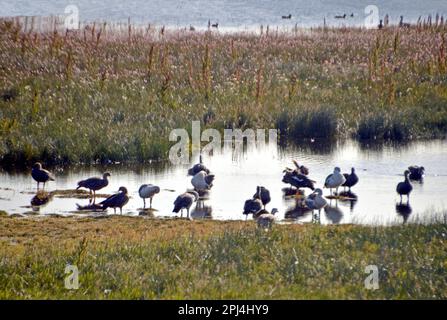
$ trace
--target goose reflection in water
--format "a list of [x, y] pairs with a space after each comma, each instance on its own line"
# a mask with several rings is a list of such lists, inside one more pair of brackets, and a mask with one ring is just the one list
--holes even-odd
[[303, 201], [299, 199], [294, 200], [294, 204], [289, 207], [285, 212], [285, 219], [288, 219], [299, 220], [309, 215], [312, 211], [312, 210], [303, 205]]
[[396, 206], [396, 211], [398, 215], [402, 216], [403, 220], [403, 224], [405, 224], [407, 221], [412, 212], [412, 209], [409, 203], [397, 203]]
[[30, 202], [32, 207], [33, 211], [39, 211], [41, 207], [46, 205], [52, 200], [53, 196], [52, 194], [43, 190], [39, 190], [32, 198]]
[[337, 200], [335, 206], [328, 204], [324, 209], [326, 217], [331, 223], [332, 224], [339, 224], [343, 217], [343, 211], [338, 207], [338, 203]]
[[349, 203], [350, 210], [351, 214], [353, 212], [358, 200], [358, 195], [350, 191], [343, 191], [345, 192], [340, 192], [340, 197], [338, 200], [343, 203]]
[[191, 217], [194, 219], [212, 219], [212, 206], [206, 205], [204, 200], [199, 200], [196, 205], [194, 209], [191, 212]]

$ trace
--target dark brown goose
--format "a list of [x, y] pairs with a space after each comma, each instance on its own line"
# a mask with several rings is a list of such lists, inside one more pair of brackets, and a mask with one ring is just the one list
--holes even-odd
[[188, 191], [178, 196], [174, 202], [174, 208], [172, 212], [177, 213], [181, 211], [183, 214], [183, 210], [186, 209], [187, 211], [187, 216], [189, 219], [189, 212], [190, 208], [194, 202], [196, 202], [199, 198], [199, 194], [195, 191]]
[[355, 172], [355, 168], [351, 168], [351, 172], [350, 174], [346, 173], [343, 174], [346, 180], [341, 186], [344, 187], [348, 187], [350, 192], [352, 187], [358, 183], [359, 179]]
[[33, 165], [31, 174], [34, 180], [37, 181], [37, 189], [39, 189], [39, 184], [43, 182], [43, 190], [45, 187], [45, 183], [49, 181], [54, 181], [55, 179], [54, 175], [50, 172], [49, 171], [42, 168], [42, 164], [38, 162]]
[[205, 171], [206, 175], [210, 173], [210, 171], [203, 163], [202, 155], [200, 155], [199, 158], [199, 163], [194, 165], [192, 168], [188, 169], [188, 175], [193, 176], [194, 176], [201, 171]]
[[412, 180], [422, 180], [425, 172], [425, 168], [423, 166], [419, 166], [413, 165], [415, 166], [411, 166], [408, 168], [410, 172], [409, 178]]
[[407, 195], [407, 204], [409, 201], [409, 196], [413, 188], [409, 180], [409, 176], [410, 172], [409, 170], [404, 171], [405, 179], [403, 182], [398, 183], [397, 188], [396, 186], [396, 191], [400, 196], [400, 202], [402, 202], [402, 197], [403, 195]]
[[257, 215], [262, 209], [262, 205], [263, 207], [262, 201], [259, 199], [250, 199], [245, 201], [244, 206], [243, 214], [246, 215], [246, 220], [248, 216], [250, 214]]
[[127, 188], [121, 186], [118, 191], [118, 193], [111, 196], [99, 203], [102, 207], [103, 212], [104, 211], [108, 208], [113, 208], [114, 210], [115, 215], [116, 213], [116, 208], [120, 208], [120, 214], [122, 214], [122, 207], [127, 204], [129, 200]]
[[96, 191], [97, 191], [107, 186], [109, 182], [107, 178], [111, 176], [110, 173], [106, 172], [107, 173], [104, 173], [102, 178], [98, 177], [92, 177], [78, 182], [78, 187], [75, 189], [84, 188], [89, 189], [90, 193], [91, 196], [93, 192], [93, 200], [97, 199], [96, 198]]
[[263, 205], [263, 206], [265, 210], [265, 206], [271, 201], [271, 198], [270, 193], [268, 189], [262, 186], [257, 186], [257, 190], [255, 194], [253, 195], [253, 199], [260, 199]]

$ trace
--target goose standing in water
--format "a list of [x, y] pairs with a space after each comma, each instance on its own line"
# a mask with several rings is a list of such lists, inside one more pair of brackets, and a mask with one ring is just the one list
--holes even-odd
[[188, 169], [188, 175], [193, 176], [194, 176], [201, 171], [205, 171], [208, 175], [210, 172], [210, 171], [203, 163], [202, 155], [200, 153], [199, 159], [199, 163], [194, 165], [192, 168]]
[[270, 214], [268, 211], [267, 211], [259, 215], [256, 219], [258, 227], [265, 229], [270, 229], [273, 224], [275, 220], [275, 213], [276, 213], [279, 211], [275, 208], [273, 208]]
[[308, 188], [312, 190], [312, 191], [315, 190], [314, 185], [314, 181], [311, 180], [306, 176], [295, 171], [290, 171], [286, 169], [286, 170], [282, 171], [285, 173], [282, 180], [285, 183], [295, 187], [298, 189], [303, 188]]
[[160, 192], [160, 188], [157, 186], [150, 184], [144, 184], [140, 186], [139, 191], [139, 196], [143, 199], [144, 205], [143, 209], [145, 209], [146, 203], [145, 201], [148, 197], [150, 200], [150, 208], [152, 208], [152, 200], [155, 194], [159, 193]]
[[189, 219], [189, 212], [190, 208], [194, 202], [198, 201], [199, 197], [199, 194], [195, 191], [188, 191], [178, 196], [174, 202], [174, 207], [173, 212], [177, 214], [180, 210], [183, 216], [183, 210], [186, 209], [187, 211], [187, 216]]
[[89, 189], [90, 193], [90, 197], [91, 196], [93, 191], [93, 202], [95, 202], [96, 196], [96, 191], [97, 191], [105, 187], [109, 184], [108, 177], [111, 177], [110, 173], [107, 172], [103, 174], [103, 178], [97, 177], [92, 177], [78, 182], [78, 187], [75, 189], [77, 190], [82, 187], [83, 188]]
[[415, 166], [411, 166], [407, 169], [410, 171], [409, 178], [412, 180], [422, 180], [425, 172], [425, 168], [423, 166], [419, 166], [413, 165]]
[[404, 175], [405, 175], [405, 179], [403, 182], [399, 182], [396, 188], [396, 192], [400, 195], [400, 201], [402, 204], [402, 195], [407, 195], [407, 203], [409, 203], [409, 197], [411, 192], [413, 188], [409, 180], [409, 176], [410, 172], [409, 170], [405, 170]]
[[257, 186], [257, 190], [255, 194], [253, 195], [253, 199], [260, 199], [263, 205], [263, 206], [265, 210], [266, 205], [271, 201], [270, 193], [268, 189], [262, 186]]
[[342, 15], [336, 15], [335, 18], [338, 19], [345, 19], [346, 17], [346, 13]]
[[350, 188], [349, 189], [349, 193], [351, 191], [351, 187], [352, 187], [358, 183], [359, 179], [355, 172], [355, 168], [353, 166], [351, 169], [351, 174], [345, 173], [342, 175], [344, 176], [346, 181], [341, 185], [341, 186]]
[[128, 192], [127, 188], [121, 186], [116, 194], [113, 195], [98, 204], [102, 205], [102, 209], [103, 211], [107, 209], [108, 208], [113, 208], [114, 210], [115, 215], [116, 213], [116, 208], [120, 208], [120, 214], [122, 214], [122, 207], [126, 205], [128, 203], [129, 199]]
[[191, 183], [196, 191], [203, 191], [211, 189], [215, 176], [211, 174], [207, 174], [205, 171], [201, 171], [194, 175], [195, 176], [191, 179]]
[[[323, 193], [321, 189], [317, 188], [316, 190], [305, 199], [305, 203], [308, 208], [312, 210], [312, 214], [314, 210], [318, 210], [318, 219], [315, 220], [319, 220], [321, 209], [327, 206], [327, 202], [325, 198], [323, 197]], [[315, 217], [314, 214], [313, 214], [313, 218]]]
[[39, 184], [43, 182], [43, 190], [45, 187], [45, 183], [49, 181], [55, 181], [55, 178], [53, 174], [47, 170], [46, 170], [42, 168], [42, 164], [40, 162], [36, 162], [33, 166], [32, 168], [31, 175], [33, 179], [37, 182], [37, 189], [39, 189]]
[[338, 196], [338, 188], [346, 182], [346, 178], [345, 177], [341, 172], [340, 168], [335, 166], [334, 171], [334, 172], [327, 177], [324, 185], [325, 187], [330, 189], [331, 197], [332, 195], [332, 189], [334, 188], [336, 189], [336, 193]]
[[263, 206], [262, 202], [260, 199], [256, 198], [257, 199], [250, 199], [245, 201], [244, 205], [244, 209], [243, 214], [246, 215], [246, 220], [248, 216], [250, 214], [252, 214], [255, 216], [255, 215], [262, 210], [262, 206]]

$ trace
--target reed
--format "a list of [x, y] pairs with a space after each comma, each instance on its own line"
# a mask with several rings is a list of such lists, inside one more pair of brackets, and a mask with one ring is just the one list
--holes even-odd
[[[399, 140], [445, 136], [447, 129], [447, 102], [445, 36], [447, 26], [439, 24], [431, 27], [401, 29], [393, 26], [380, 30], [363, 30], [359, 28], [298, 30], [289, 33], [269, 30], [268, 25], [261, 35], [241, 33], [223, 34], [214, 31], [198, 32], [126, 24], [125, 29], [112, 24], [93, 24], [68, 32], [55, 29], [41, 33], [31, 30], [24, 32], [20, 26], [9, 21], [0, 21], [0, 45], [2, 52], [0, 79], [0, 111], [3, 130], [0, 139], [0, 158], [2, 163], [27, 163], [39, 159], [48, 163], [112, 161], [149, 161], [147, 157], [166, 158], [170, 145], [168, 138], [172, 128], [188, 128], [193, 120], [208, 119], [203, 125], [221, 130], [238, 125], [269, 129], [276, 124], [288, 138], [354, 136], [362, 140], [376, 137]], [[376, 122], [382, 117], [386, 119], [383, 130]], [[213, 114], [211, 123], [208, 113], [211, 109]]]

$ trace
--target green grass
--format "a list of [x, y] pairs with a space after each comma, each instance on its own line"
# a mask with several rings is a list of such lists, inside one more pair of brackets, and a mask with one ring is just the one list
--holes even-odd
[[355, 137], [359, 139], [398, 140], [444, 136], [447, 131], [447, 82], [446, 27], [374, 30], [346, 29], [312, 30], [264, 35], [167, 31], [162, 35], [155, 27], [145, 34], [119, 35], [98, 25], [94, 28], [65, 34], [52, 33], [46, 34], [22, 33], [12, 24], [0, 20], [0, 161], [4, 164], [28, 164], [38, 159], [50, 163], [91, 163], [97, 161], [146, 161], [150, 159], [166, 158], [172, 142], [167, 141], [172, 128], [190, 128], [192, 120], [201, 120], [203, 128], [279, 128], [284, 139], [295, 142], [304, 138]]
[[[447, 299], [446, 269], [447, 265], [447, 226], [443, 224], [385, 227], [294, 225], [277, 225], [269, 232], [258, 230], [253, 222], [237, 222], [164, 220], [118, 217], [103, 219], [84, 218], [80, 219], [68, 218], [23, 219], [0, 217], [0, 258], [0, 299], [27, 299], [91, 299], [262, 299], [322, 299]], [[77, 291], [64, 289], [64, 272], [66, 264], [75, 264], [80, 270], [80, 287]], [[369, 290], [364, 288], [365, 268], [369, 265], [377, 265], [379, 270], [379, 290]]]

